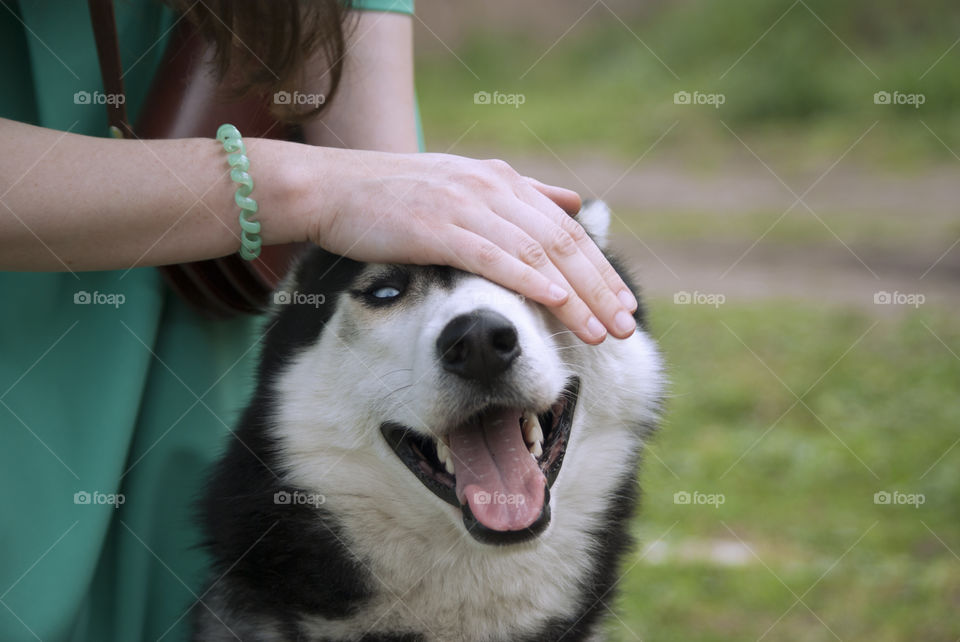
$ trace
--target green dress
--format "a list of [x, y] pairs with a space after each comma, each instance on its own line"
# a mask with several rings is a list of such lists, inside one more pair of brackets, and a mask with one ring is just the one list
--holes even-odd
[[[205, 559], [193, 521], [193, 505], [207, 469], [231, 437], [230, 431], [252, 386], [252, 362], [258, 351], [260, 324], [251, 317], [225, 321], [204, 321], [167, 289], [155, 268], [77, 273], [0, 273], [0, 569], [0, 640], [138, 641], [187, 639], [190, 606], [202, 593]], [[104, 105], [78, 103], [74, 93], [103, 91], [85, 1], [7, 2], [0, 9], [0, 117], [83, 134], [106, 135]], [[130, 0], [115, 2], [130, 114], [134, 119], [158, 63], [174, 16], [158, 2]], [[359, 8], [412, 13], [412, 1], [368, 0]], [[1, 205], [0, 216], [11, 216]]]

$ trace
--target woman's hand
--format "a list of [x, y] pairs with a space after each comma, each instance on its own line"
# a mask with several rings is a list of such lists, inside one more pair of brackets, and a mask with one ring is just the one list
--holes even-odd
[[327, 149], [325, 178], [312, 177], [313, 193], [303, 197], [313, 209], [308, 221], [308, 237], [329, 251], [363, 261], [449, 265], [478, 274], [550, 307], [561, 321], [587, 343], [600, 343], [608, 332], [621, 338], [631, 335], [636, 326], [631, 313], [637, 307], [636, 299], [579, 223], [571, 217], [581, 208], [578, 194], [522, 176], [503, 161], [470, 159], [446, 154], [398, 154]]

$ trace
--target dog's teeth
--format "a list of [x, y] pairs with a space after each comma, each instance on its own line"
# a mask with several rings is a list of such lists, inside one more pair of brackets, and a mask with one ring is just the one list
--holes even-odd
[[522, 417], [522, 428], [524, 440], [531, 454], [534, 458], [538, 458], [543, 454], [542, 445], [544, 437], [539, 419], [536, 414], [531, 411], [526, 411]]
[[523, 417], [523, 436], [525, 441], [528, 445], [542, 442], [544, 438], [541, 426], [538, 417], [532, 411], [527, 411]]
[[444, 467], [449, 474], [454, 474], [454, 465], [451, 452], [445, 442], [437, 439], [436, 444], [437, 456], [441, 463], [443, 463]]
[[536, 441], [531, 445], [529, 447], [531, 455], [536, 459], [537, 459], [543, 454], [542, 445], [540, 441]]

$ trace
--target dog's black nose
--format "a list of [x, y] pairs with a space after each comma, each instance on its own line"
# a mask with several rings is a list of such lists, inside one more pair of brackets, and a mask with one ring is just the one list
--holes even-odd
[[516, 328], [510, 321], [500, 314], [491, 310], [479, 310], [474, 312], [457, 316], [449, 322], [440, 334], [436, 343], [438, 356], [445, 370], [465, 378], [488, 383], [508, 368], [520, 353]]

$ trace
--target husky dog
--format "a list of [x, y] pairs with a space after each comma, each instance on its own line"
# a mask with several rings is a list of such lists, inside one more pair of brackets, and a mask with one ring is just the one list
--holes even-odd
[[[195, 641], [276, 640], [403, 642], [598, 640], [618, 576], [618, 562], [630, 546], [629, 523], [637, 497], [637, 469], [642, 445], [655, 426], [662, 387], [661, 359], [638, 310], [639, 329], [629, 338], [589, 347], [564, 328], [548, 310], [482, 278], [447, 267], [362, 264], [315, 249], [306, 254], [276, 296], [277, 305], [267, 323], [256, 392], [212, 478], [200, 510], [213, 566], [212, 578], [196, 607]], [[578, 220], [604, 246], [610, 213], [599, 200], [583, 207]]]

